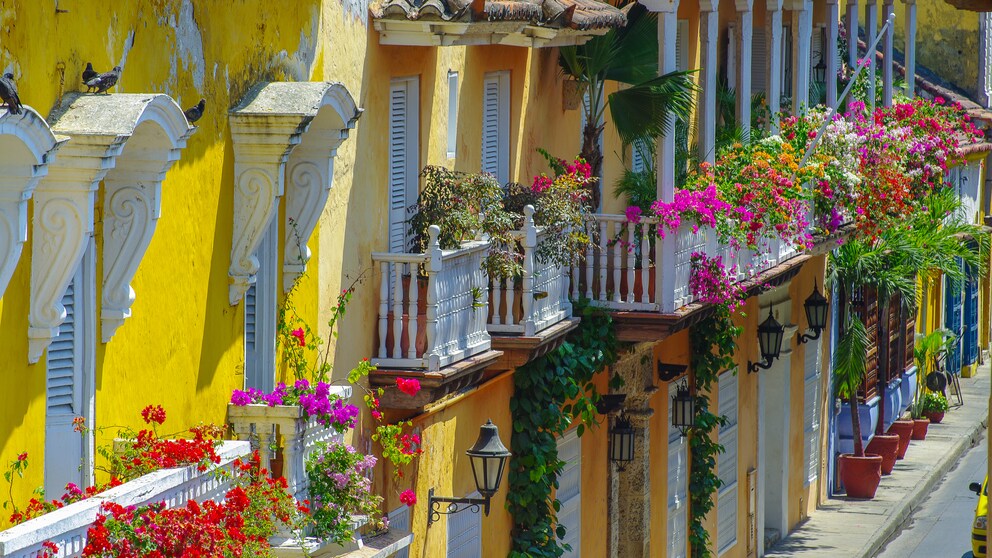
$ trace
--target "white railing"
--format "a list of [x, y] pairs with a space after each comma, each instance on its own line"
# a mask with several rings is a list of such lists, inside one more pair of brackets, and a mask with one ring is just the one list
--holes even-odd
[[[642, 218], [639, 223], [629, 223], [625, 215], [596, 215], [589, 216], [586, 226], [591, 239], [583, 261], [572, 267], [571, 295], [573, 299], [588, 298], [595, 306], [622, 311], [666, 311], [656, 283], [674, 291], [674, 310], [695, 302], [689, 288], [692, 254], [698, 252], [711, 256], [720, 255], [727, 271], [736, 266], [736, 280], [748, 279], [798, 254], [793, 244], [775, 238], [762, 240], [757, 248], [736, 251], [718, 241], [713, 229], [701, 228], [694, 233], [692, 223], [683, 223], [666, 242], [654, 235], [658, 219]], [[672, 257], [662, 258], [665, 244], [673, 253]], [[661, 273], [656, 273], [655, 267], [662, 265]]]
[[[442, 250], [438, 243], [439, 228], [431, 225], [429, 247], [426, 254], [396, 253], [372, 253], [372, 259], [380, 265], [380, 293], [378, 319], [378, 349], [371, 363], [385, 368], [422, 369], [433, 371], [489, 350], [491, 346], [491, 338], [486, 328], [488, 305], [488, 281], [481, 265], [489, 250], [489, 243], [480, 241], [463, 242], [461, 248], [454, 250]], [[422, 269], [426, 274], [426, 280], [419, 276]]]
[[[299, 405], [281, 405], [270, 407], [264, 403], [242, 406], [228, 405], [228, 417], [235, 434], [240, 440], [249, 441], [254, 449], [258, 448], [264, 469], [271, 469], [271, 448], [277, 446], [282, 447], [282, 476], [286, 478], [289, 493], [301, 501], [308, 498], [308, 479], [305, 468], [305, 461], [318, 448], [318, 443], [343, 442], [343, 435], [318, 423], [314, 419], [306, 420]], [[353, 389], [349, 386], [331, 386], [332, 393], [347, 402], [351, 397]]]
[[[138, 506], [164, 502], [169, 507], [183, 506], [190, 499], [201, 501], [223, 499], [231, 484], [215, 473], [216, 469], [200, 473], [195, 465], [180, 468], [164, 469], [138, 478], [79, 502], [64, 507], [0, 532], [0, 556], [8, 558], [35, 558], [43, 554], [45, 541], [59, 546], [58, 558], [80, 557], [86, 544], [88, 528], [96, 521], [102, 502], [114, 502], [124, 506]], [[250, 454], [250, 444], [238, 441], [224, 441], [216, 452], [222, 459], [218, 467], [230, 471], [234, 460]]]
[[492, 333], [532, 336], [549, 327], [571, 317], [572, 311], [568, 288], [568, 270], [551, 262], [540, 262], [536, 254], [538, 248], [546, 237], [546, 233], [534, 224], [533, 216], [535, 211], [532, 205], [524, 208], [525, 218], [523, 228], [512, 233], [523, 252], [521, 277], [496, 280], [490, 285], [488, 331]]

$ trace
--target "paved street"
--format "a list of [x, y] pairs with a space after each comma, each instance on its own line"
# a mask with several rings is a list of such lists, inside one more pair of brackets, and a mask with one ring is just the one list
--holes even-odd
[[969, 449], [931, 494], [915, 511], [903, 530], [892, 539], [878, 556], [882, 558], [902, 558], [971, 557], [970, 529], [977, 500], [977, 496], [967, 488], [970, 482], [983, 480], [987, 469], [987, 452], [983, 443]]

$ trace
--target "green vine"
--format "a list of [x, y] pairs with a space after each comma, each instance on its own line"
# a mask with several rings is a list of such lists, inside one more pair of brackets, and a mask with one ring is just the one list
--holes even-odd
[[514, 456], [508, 475], [507, 508], [513, 517], [511, 558], [540, 557], [556, 558], [562, 556], [568, 546], [560, 542], [565, 537], [565, 526], [556, 523], [556, 514], [560, 509], [560, 501], [552, 497], [552, 491], [558, 488], [558, 478], [565, 464], [558, 459], [557, 438], [566, 431], [574, 419], [578, 419], [577, 433], [580, 437], [587, 428], [597, 424], [595, 402], [600, 398], [592, 381], [595, 374], [616, 361], [618, 345], [610, 316], [584, 304], [575, 308], [583, 316], [580, 325], [557, 350], [518, 369], [514, 375], [515, 392], [510, 404], [514, 428], [511, 439], [511, 450]]
[[712, 413], [709, 408], [709, 394], [712, 386], [722, 371], [734, 368], [735, 364], [733, 357], [736, 346], [735, 340], [741, 333], [741, 329], [733, 324], [730, 311], [726, 305], [716, 305], [714, 314], [701, 322], [692, 329], [690, 337], [692, 359], [691, 364], [694, 379], [695, 409], [694, 428], [690, 436], [691, 465], [689, 480], [690, 508], [689, 542], [693, 558], [708, 558], [714, 555], [710, 548], [710, 535], [703, 525], [704, 519], [714, 506], [715, 496], [722, 483], [716, 472], [718, 454], [725, 450], [714, 438], [714, 431], [726, 424], [728, 418]]

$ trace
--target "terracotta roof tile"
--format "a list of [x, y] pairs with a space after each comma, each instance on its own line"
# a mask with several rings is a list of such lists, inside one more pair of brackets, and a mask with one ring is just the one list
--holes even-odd
[[[624, 12], [607, 3], [596, 0], [477, 0], [473, 2], [462, 0], [381, 0], [371, 7], [373, 17], [378, 19], [434, 20], [461, 22], [527, 22], [538, 26], [590, 30], [616, 28], [626, 25], [627, 18]], [[481, 12], [476, 8], [481, 5]]]

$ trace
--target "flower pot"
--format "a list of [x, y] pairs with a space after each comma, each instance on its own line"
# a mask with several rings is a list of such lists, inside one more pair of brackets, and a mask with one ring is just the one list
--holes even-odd
[[925, 440], [930, 420], [926, 418], [922, 418], [920, 419], [914, 419], [914, 426], [911, 436], [912, 440]]
[[900, 438], [899, 449], [897, 453], [897, 459], [903, 459], [905, 456], [908, 449], [914, 426], [914, 422], [911, 420], [897, 420], [889, 427], [889, 433], [898, 434]]
[[940, 424], [945, 415], [945, 411], [932, 411], [925, 414], [929, 420], [931, 424]]
[[866, 453], [875, 454], [882, 456], [881, 475], [887, 475], [891, 474], [895, 464], [900, 441], [900, 437], [895, 434], [876, 434], [865, 449]]
[[849, 498], [873, 499], [881, 478], [882, 457], [874, 454], [867, 454], [863, 457], [856, 457], [851, 454], [843, 454], [839, 457], [840, 477]]
[[270, 470], [270, 478], [277, 479], [284, 476], [284, 461], [282, 448], [279, 448], [270, 458], [269, 464]]

